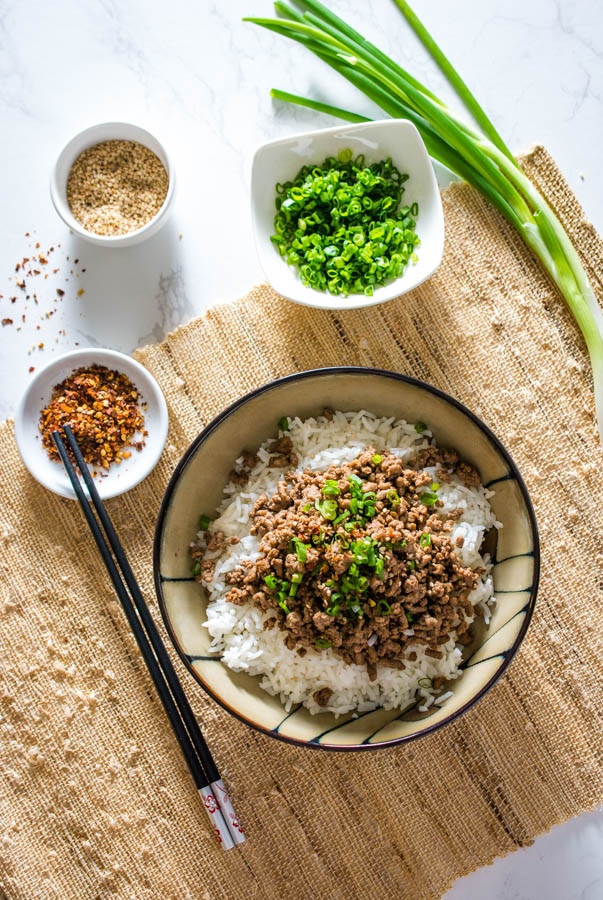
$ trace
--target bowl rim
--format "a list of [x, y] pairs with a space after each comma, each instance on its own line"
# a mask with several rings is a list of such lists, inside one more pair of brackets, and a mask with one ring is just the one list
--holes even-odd
[[[527, 487], [515, 462], [500, 440], [485, 423], [462, 403], [442, 390], [419, 379], [390, 370], [373, 367], [349, 366], [332, 366], [293, 373], [264, 384], [248, 392], [228, 406], [211, 421], [190, 444], [173, 471], [161, 502], [153, 541], [153, 571], [156, 594], [163, 621], [172, 643], [184, 666], [212, 699], [237, 719], [253, 729], [282, 742], [311, 749], [339, 752], [367, 751], [392, 748], [426, 736], [459, 718], [485, 696], [504, 673], [517, 652], [525, 636], [533, 615], [539, 586], [541, 556], [539, 534], [535, 512]], [[426, 390], [455, 407], [478, 426], [506, 462], [519, 487], [527, 511], [534, 543], [533, 551], [534, 569], [530, 595], [525, 605], [526, 613], [523, 623], [511, 647], [505, 651], [501, 666], [479, 691], [457, 710], [419, 732], [377, 743], [340, 745], [304, 740], [283, 735], [248, 718], [232, 707], [206, 683], [190, 662], [173, 629], [167, 610], [160, 573], [160, 554], [165, 521], [174, 491], [182, 473], [198, 449], [225, 419], [253, 398], [288, 383], [307, 378], [347, 374], [370, 374], [389, 378]]]
[[[76, 133], [63, 144], [56, 157], [51, 170], [49, 187], [52, 204], [56, 212], [67, 227], [80, 237], [98, 246], [113, 247], [127, 246], [132, 244], [134, 237], [139, 242], [154, 234], [160, 220], [164, 219], [172, 204], [175, 195], [176, 177], [172, 159], [162, 140], [147, 128], [132, 122], [118, 121], [104, 121], [89, 126]], [[168, 177], [168, 188], [162, 206], [152, 218], [139, 228], [123, 234], [113, 235], [101, 235], [87, 229], [75, 218], [69, 206], [66, 195], [59, 188], [57, 175], [59, 166], [67, 152], [84, 137], [106, 129], [119, 130], [124, 128], [133, 129], [138, 133], [138, 137], [100, 137], [82, 149], [75, 158], [74, 162], [84, 150], [104, 141], [115, 140], [130, 140], [140, 143], [156, 155], [155, 151], [145, 143], [145, 138], [155, 140], [164, 155], [166, 163], [164, 167]]]
[[145, 391], [153, 395], [158, 411], [158, 421], [156, 426], [160, 439], [154, 453], [147, 455], [142, 465], [144, 454], [135, 457], [139, 470], [134, 477], [135, 466], [130, 480], [115, 488], [104, 491], [101, 483], [98, 487], [103, 501], [122, 495], [137, 486], [151, 473], [158, 463], [166, 444], [169, 426], [169, 413], [163, 392], [153, 374], [134, 358], [117, 350], [101, 347], [80, 347], [66, 352], [52, 359], [38, 371], [21, 394], [14, 417], [15, 441], [22, 461], [32, 477], [46, 489], [65, 499], [76, 500], [76, 495], [70, 484], [66, 484], [64, 492], [57, 491], [41, 478], [24, 449], [26, 445], [26, 438], [24, 432], [25, 412], [28, 400], [34, 391], [47, 384], [49, 371], [56, 366], [71, 360], [74, 370], [80, 365], [85, 366], [84, 360], [90, 355], [94, 356], [96, 365], [104, 365], [123, 371], [123, 366], [129, 366], [136, 374], [137, 387], [143, 395]]
[[[446, 228], [440, 190], [431, 158], [420, 132], [412, 121], [404, 117], [382, 118], [360, 122], [344, 122], [338, 125], [295, 133], [270, 140], [256, 147], [251, 162], [250, 208], [255, 248], [258, 261], [270, 286], [280, 295], [299, 305], [319, 309], [358, 309], [381, 305], [414, 290], [435, 275], [441, 264], [443, 258]], [[299, 289], [284, 291], [273, 282], [270, 270], [264, 265], [261, 247], [265, 244], [260, 238], [254, 186], [257, 177], [258, 159], [270, 148], [286, 147], [300, 140], [339, 134], [343, 132], [400, 128], [409, 132], [422, 150], [422, 154], [432, 175], [431, 182], [433, 195], [437, 208], [441, 234], [441, 245], [432, 269], [411, 286], [403, 287], [401, 283], [409, 270], [408, 265], [397, 278], [379, 287], [383, 295], [368, 297], [360, 293], [351, 293], [346, 297], [330, 295], [327, 291], [314, 291], [298, 281]]]

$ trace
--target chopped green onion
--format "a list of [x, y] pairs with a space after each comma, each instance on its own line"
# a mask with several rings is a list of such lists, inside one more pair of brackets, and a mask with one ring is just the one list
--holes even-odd
[[423, 533], [419, 539], [419, 543], [421, 547], [426, 547], [432, 544], [432, 540], [431, 535], [427, 533]]
[[321, 514], [324, 518], [331, 521], [335, 519], [337, 514], [337, 500], [329, 499], [321, 501], [316, 497], [315, 503], [315, 507]]
[[393, 506], [400, 504], [400, 498], [398, 492], [394, 489], [390, 489], [387, 494], [387, 498]]
[[437, 482], [433, 482], [430, 487], [431, 490], [434, 491], [438, 491], [440, 487], [440, 484]]
[[372, 458], [372, 463], [376, 466], [380, 465], [382, 463], [383, 459], [382, 455], [378, 454], [375, 454]]
[[405, 611], [405, 614], [409, 624], [412, 624], [414, 620], [414, 617], [412, 613], [408, 611]]
[[327, 649], [331, 647], [333, 643], [329, 639], [323, 638], [316, 638], [315, 643], [316, 647], [320, 649]]
[[295, 549], [298, 561], [302, 564], [305, 564], [307, 559], [307, 546], [300, 540], [296, 538], [291, 539], [291, 543]]
[[427, 429], [427, 425], [425, 423], [421, 422], [416, 422], [414, 426], [415, 431], [419, 433], [423, 432]]
[[310, 503], [308, 503], [303, 506], [302, 510], [304, 513], [308, 513], [312, 508], [312, 504]]
[[413, 569], [414, 571], [416, 567], [416, 563], [415, 560], [409, 560], [407, 563], [407, 568], [412, 571]]
[[303, 578], [302, 573], [294, 573], [291, 578], [291, 584], [289, 590], [289, 597], [295, 597], [299, 586]]
[[191, 568], [191, 573], [194, 577], [195, 576], [199, 575], [201, 572], [201, 564], [200, 560], [196, 560], [193, 564]]
[[375, 563], [375, 575], [381, 577], [384, 567], [384, 558], [378, 557]]
[[351, 514], [349, 510], [346, 510], [335, 518], [333, 521], [333, 526], [336, 526], [345, 521]]
[[340, 604], [332, 604], [327, 607], [325, 611], [329, 616], [336, 617], [339, 612], [340, 608]]
[[208, 529], [210, 522], [210, 517], [204, 514], [200, 516], [199, 522], [199, 526], [201, 531], [205, 531]]
[[340, 489], [337, 481], [331, 479], [327, 479], [322, 489], [322, 493], [326, 496], [332, 497], [340, 495]]
[[424, 492], [420, 498], [421, 503], [426, 506], [431, 506], [435, 505], [438, 499], [438, 495], [436, 493], [428, 492]]
[[382, 599], [378, 601], [377, 606], [382, 615], [389, 615], [391, 612], [391, 607], [389, 603], [385, 600]]
[[290, 611], [284, 599], [280, 599], [278, 602], [278, 606], [283, 610], [286, 615], [289, 615]]
[[288, 417], [283, 417], [279, 420], [278, 425], [278, 427], [280, 431], [285, 432], [289, 430], [289, 424]]
[[278, 579], [273, 575], [268, 575], [264, 577], [264, 582], [269, 589], [274, 590], [278, 587]]

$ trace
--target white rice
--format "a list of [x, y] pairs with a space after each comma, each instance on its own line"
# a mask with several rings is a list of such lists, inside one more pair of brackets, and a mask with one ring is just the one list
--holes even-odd
[[[303, 657], [284, 645], [285, 633], [277, 627], [263, 631], [263, 623], [272, 616], [250, 603], [240, 606], [227, 602], [225, 575], [245, 561], [258, 558], [259, 537], [249, 535], [249, 513], [260, 494], [274, 494], [284, 470], [269, 467], [268, 441], [258, 450], [259, 461], [243, 489], [231, 482], [224, 489], [225, 496], [210, 527], [211, 532], [221, 530], [226, 537], [239, 536], [240, 542], [206, 555], [206, 559], [217, 558], [213, 580], [205, 586], [208, 592], [207, 627], [212, 638], [210, 652], [219, 654], [229, 668], [261, 677], [260, 686], [270, 694], [279, 696], [287, 711], [301, 702], [313, 713], [329, 711], [338, 716], [352, 711], [363, 712], [379, 707], [404, 709], [417, 700], [422, 711], [446, 701], [451, 693], [442, 694], [427, 685], [435, 678], [457, 679], [462, 656], [453, 637], [439, 648], [443, 653], [442, 660], [426, 656], [424, 644], [408, 645], [404, 655], [416, 653], [416, 661], [407, 660], [404, 671], [377, 665], [377, 679], [371, 683], [365, 666], [346, 663], [332, 651], [309, 648]], [[378, 418], [370, 412], [336, 412], [332, 420], [321, 417], [304, 420], [289, 417], [289, 433], [301, 469], [322, 470], [353, 459], [367, 446], [388, 450], [405, 460], [430, 443], [431, 431], [418, 434], [413, 424], [391, 418]], [[465, 539], [462, 547], [455, 550], [464, 566], [485, 567], [486, 571], [469, 597], [474, 607], [480, 606], [487, 623], [494, 600], [490, 559], [479, 552], [485, 532], [497, 524], [488, 500], [492, 494], [484, 488], [467, 488], [455, 474], [449, 483], [441, 482], [438, 494], [444, 505], [442, 512], [460, 508], [464, 511], [451, 532], [452, 542], [460, 535]], [[322, 687], [333, 691], [327, 707], [320, 707], [312, 697]], [[204, 547], [202, 531], [195, 542]], [[436, 467], [426, 469], [435, 479]]]

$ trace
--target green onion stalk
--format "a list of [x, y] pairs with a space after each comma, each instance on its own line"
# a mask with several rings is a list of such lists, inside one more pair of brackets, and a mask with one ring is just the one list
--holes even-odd
[[[296, 9], [278, 0], [274, 6], [281, 19], [249, 18], [245, 19], [301, 44], [342, 75], [391, 117], [408, 119], [416, 125], [432, 158], [445, 166], [484, 195], [517, 231], [542, 264], [564, 297], [584, 337], [592, 364], [596, 412], [600, 439], [603, 444], [603, 315], [580, 259], [560, 221], [518, 164], [484, 111], [454, 68], [405, 0], [394, 0], [404, 17], [445, 75], [475, 122], [471, 123], [458, 115], [409, 73], [317, 0], [295, 0]], [[272, 97], [332, 115], [349, 122], [366, 122], [368, 118], [347, 110], [274, 88]]]

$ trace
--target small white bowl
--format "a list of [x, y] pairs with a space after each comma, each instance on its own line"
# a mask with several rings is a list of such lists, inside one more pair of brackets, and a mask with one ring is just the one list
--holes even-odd
[[[444, 243], [444, 220], [440, 195], [433, 167], [424, 144], [414, 124], [401, 118], [345, 125], [296, 135], [264, 144], [254, 154], [251, 180], [252, 216], [256, 245], [261, 265], [268, 280], [277, 293], [303, 305], [329, 309], [349, 309], [377, 305], [409, 291], [431, 276], [437, 269], [442, 259]], [[419, 204], [416, 230], [422, 242], [417, 250], [418, 262], [409, 264], [402, 275], [388, 284], [376, 288], [372, 298], [358, 293], [344, 297], [315, 290], [302, 284], [296, 268], [287, 264], [270, 241], [274, 228], [276, 184], [292, 180], [303, 165], [318, 164], [348, 147], [355, 156], [363, 152], [368, 164], [390, 157], [400, 172], [409, 174], [402, 200], [403, 205]]]
[[[141, 242], [157, 232], [167, 219], [171, 211], [175, 197], [175, 173], [173, 165], [164, 147], [151, 133], [140, 127], [126, 123], [113, 122], [96, 125], [86, 129], [70, 140], [59, 154], [51, 174], [50, 189], [51, 198], [55, 209], [64, 222], [72, 231], [91, 243], [107, 247], [125, 247], [132, 246]], [[84, 150], [101, 142], [110, 140], [124, 140], [138, 142], [152, 151], [159, 159], [165, 168], [168, 175], [168, 189], [163, 205], [154, 217], [141, 228], [122, 235], [109, 236], [96, 234], [86, 229], [73, 215], [67, 201], [67, 181], [72, 165]]]
[[69, 352], [52, 361], [35, 376], [22, 397], [15, 416], [15, 433], [18, 449], [25, 465], [35, 479], [50, 490], [64, 497], [76, 498], [62, 463], [51, 460], [43, 447], [39, 425], [41, 411], [50, 403], [53, 388], [78, 368], [96, 364], [117, 370], [129, 378], [138, 390], [141, 402], [146, 403], [145, 428], [148, 432], [142, 451], [132, 450], [132, 455], [118, 465], [112, 464], [104, 477], [96, 477], [95, 482], [101, 498], [107, 499], [128, 491], [144, 479], [156, 465], [165, 445], [168, 429], [168, 413], [165, 400], [157, 382], [145, 368], [130, 357], [116, 351], [100, 348], [88, 348]]

